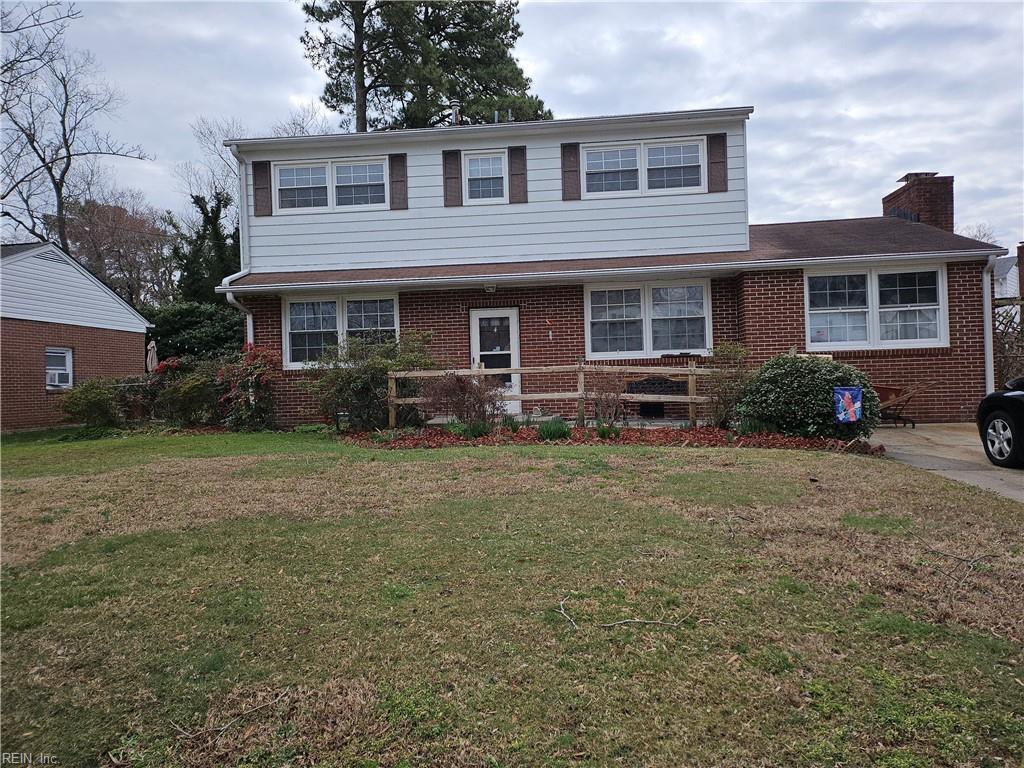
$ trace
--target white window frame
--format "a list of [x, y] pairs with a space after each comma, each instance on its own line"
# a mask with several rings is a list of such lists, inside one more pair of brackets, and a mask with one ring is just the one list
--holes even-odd
[[[277, 161], [271, 163], [273, 215], [305, 215], [323, 213], [374, 211], [390, 209], [390, 188], [389, 161], [387, 156], [367, 156], [365, 157], [354, 157]], [[384, 173], [384, 202], [364, 205], [337, 205], [336, 196], [336, 166], [365, 163], [382, 163]], [[327, 183], [327, 206], [301, 208], [281, 208], [279, 194], [279, 177], [278, 170], [284, 167], [322, 167], [326, 169]]]
[[[707, 193], [708, 182], [707, 151], [706, 136], [691, 136], [615, 142], [604, 142], [580, 145], [581, 199], [595, 199], [629, 197], [698, 194]], [[698, 187], [685, 187], [649, 190], [647, 184], [648, 148], [674, 145], [677, 144], [699, 144], [701, 183]], [[638, 190], [632, 190], [597, 192], [588, 192], [586, 181], [586, 151], [607, 149], [637, 149], [638, 167]]]
[[[385, 156], [372, 157], [347, 158], [331, 160], [330, 168], [329, 202], [333, 210], [346, 212], [351, 211], [362, 211], [385, 210], [390, 208], [389, 159]], [[376, 203], [352, 205], [337, 205], [337, 198], [336, 167], [344, 165], [365, 164], [380, 163], [383, 168], [384, 203]]]
[[[710, 279], [690, 279], [684, 280], [590, 284], [584, 285], [585, 343], [585, 358], [589, 360], [642, 359], [655, 359], [667, 355], [691, 354], [696, 355], [708, 355], [713, 347], [712, 326], [712, 305]], [[653, 350], [653, 288], [686, 286], [702, 286], [704, 295], [705, 347], [698, 349]], [[641, 289], [641, 318], [643, 333], [643, 350], [593, 353], [591, 345], [591, 295], [592, 291], [620, 290]]]
[[[805, 347], [807, 352], [850, 351], [864, 351], [888, 349], [922, 349], [949, 347], [949, 316], [946, 265], [931, 263], [908, 263], [867, 266], [863, 265], [822, 269], [804, 270], [803, 287], [804, 299]], [[926, 271], [937, 272], [938, 320], [938, 338], [886, 341], [881, 340], [880, 325], [880, 312], [884, 310], [879, 306], [878, 291], [878, 275]], [[851, 274], [865, 274], [867, 291], [868, 337], [867, 341], [839, 342], [811, 342], [809, 294], [809, 278]], [[837, 307], [836, 311], [845, 311]]]
[[[474, 205], [507, 204], [509, 200], [509, 177], [508, 154], [507, 149], [492, 149], [488, 150], [462, 151], [462, 183], [463, 205]], [[469, 159], [480, 157], [502, 157], [503, 196], [498, 198], [469, 199]]]
[[320, 293], [307, 295], [299, 294], [281, 296], [282, 370], [304, 370], [315, 366], [315, 362], [290, 362], [289, 307], [291, 303], [319, 302], [332, 301], [336, 303], [338, 315], [337, 330], [340, 348], [346, 341], [348, 332], [347, 323], [347, 302], [358, 300], [375, 300], [386, 299], [394, 301], [396, 339], [400, 334], [400, 319], [399, 296], [393, 293], [351, 293], [335, 294]]
[[[44, 351], [44, 367], [46, 387], [49, 390], [64, 390], [72, 388], [74, 384], [73, 359], [73, 351], [71, 348], [59, 347], [46, 347]], [[49, 374], [51, 369], [45, 365], [45, 356], [50, 354], [63, 354], [65, 359], [65, 366], [63, 370], [67, 372], [69, 380], [67, 384], [49, 383]]]

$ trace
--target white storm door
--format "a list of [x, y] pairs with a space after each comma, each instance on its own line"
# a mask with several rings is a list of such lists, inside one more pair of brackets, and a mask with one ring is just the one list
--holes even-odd
[[[518, 368], [520, 364], [519, 331], [519, 317], [517, 308], [505, 309], [478, 309], [470, 311], [471, 335], [471, 367], [496, 368]], [[503, 382], [506, 390], [513, 394], [521, 394], [520, 384], [521, 376], [517, 374], [502, 374], [497, 377]], [[517, 400], [505, 402], [505, 412], [515, 414], [521, 412], [521, 402]]]

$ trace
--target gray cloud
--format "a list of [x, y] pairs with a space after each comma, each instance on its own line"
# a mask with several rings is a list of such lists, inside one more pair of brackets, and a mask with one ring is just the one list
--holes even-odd
[[[908, 4], [554, 3], [525, 2], [519, 13], [524, 35], [516, 51], [539, 93], [559, 117], [747, 104], [756, 106], [748, 131], [751, 218], [755, 222], [877, 215], [881, 197], [906, 170], [934, 170], [956, 176], [957, 224], [991, 223], [1003, 245], [1013, 246], [1024, 233], [1024, 15], [1020, 3], [956, 3]], [[260, 133], [295, 105], [318, 97], [324, 79], [305, 62], [298, 38], [304, 28], [301, 11], [295, 3], [88, 3], [71, 34], [72, 45], [91, 49], [129, 100], [111, 129], [126, 140], [141, 142], [157, 159], [149, 163], [121, 163], [116, 167], [121, 183], [142, 188], [156, 205], [177, 209], [183, 204], [172, 169], [197, 154], [187, 124], [197, 116], [235, 116]]]

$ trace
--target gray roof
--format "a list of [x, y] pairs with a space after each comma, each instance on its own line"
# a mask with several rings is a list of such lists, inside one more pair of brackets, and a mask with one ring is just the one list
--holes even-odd
[[0, 256], [5, 257], [12, 256], [45, 246], [48, 243], [36, 241], [36, 242], [23, 243], [5, 244], [0, 245]]

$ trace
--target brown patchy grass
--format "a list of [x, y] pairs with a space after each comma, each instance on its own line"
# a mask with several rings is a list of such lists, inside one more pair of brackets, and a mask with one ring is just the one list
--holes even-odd
[[[881, 459], [779, 451], [597, 448], [497, 449], [379, 454], [308, 443], [265, 455], [153, 456], [138, 464], [88, 455], [89, 473], [69, 459], [66, 473], [23, 471], [3, 484], [4, 736], [13, 748], [60, 752], [64, 763], [150, 766], [411, 765], [952, 765], [1011, 764], [1024, 756], [1021, 642], [1024, 637], [1023, 506]], [[989, 554], [963, 582], [944, 574], [957, 562], [937, 551], [968, 557]], [[667, 625], [600, 627], [625, 618], [663, 619]]]

